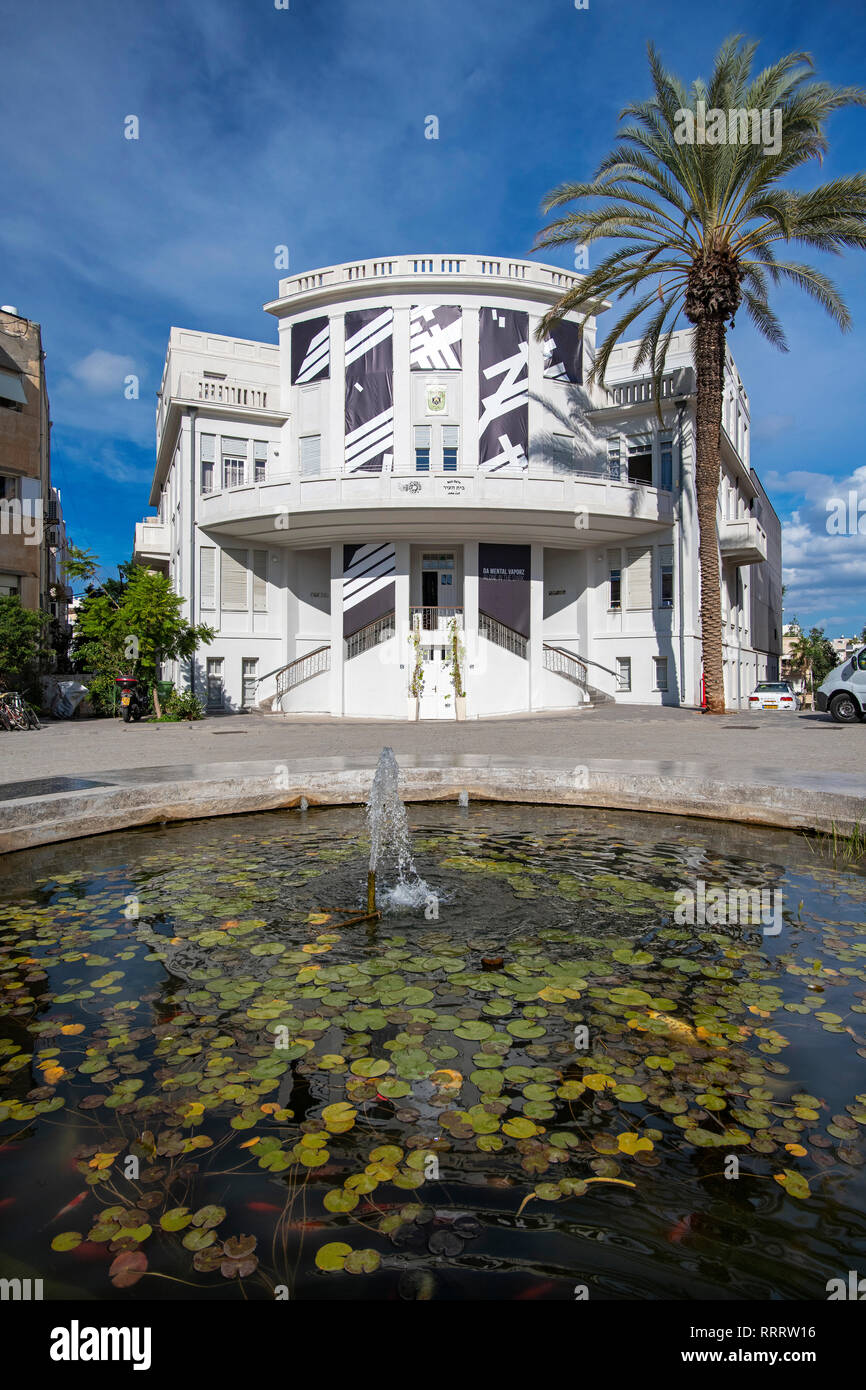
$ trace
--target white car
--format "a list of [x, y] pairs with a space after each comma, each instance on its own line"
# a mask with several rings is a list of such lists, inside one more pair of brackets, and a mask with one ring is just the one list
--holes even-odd
[[799, 701], [797, 695], [789, 684], [785, 682], [759, 682], [756, 686], [754, 691], [749, 697], [749, 711], [764, 710], [779, 710], [796, 712], [799, 708]]

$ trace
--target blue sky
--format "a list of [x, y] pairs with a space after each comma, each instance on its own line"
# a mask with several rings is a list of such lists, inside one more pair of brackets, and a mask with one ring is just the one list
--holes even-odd
[[[798, 48], [812, 52], [822, 76], [841, 85], [866, 80], [866, 10], [858, 0], [833, 0], [818, 6], [762, 0], [710, 8], [656, 0], [589, 0], [588, 11], [562, 0], [294, 0], [278, 11], [271, 0], [45, 0], [28, 7], [0, 0], [5, 56], [2, 88], [4, 209], [0, 225], [0, 300], [42, 324], [53, 419], [53, 468], [73, 542], [97, 551], [108, 569], [130, 556], [134, 522], [146, 514], [153, 455], [154, 409], [169, 328], [178, 325], [276, 341], [275, 323], [260, 307], [276, 293], [275, 245], [289, 246], [291, 271], [375, 254], [436, 249], [524, 256], [541, 224], [540, 200], [559, 181], [589, 176], [612, 142], [622, 105], [649, 94], [645, 44], [652, 37], [668, 65], [688, 80], [706, 72], [721, 40], [738, 31], [761, 40], [761, 61]], [[753, 460], [785, 524], [786, 615], [826, 625], [830, 636], [866, 625], [866, 535], [828, 536], [826, 500], [854, 491], [866, 509], [866, 476], [860, 406], [866, 335], [866, 253], [832, 259], [830, 269], [853, 311], [855, 330], [844, 337], [816, 305], [792, 290], [775, 295], [792, 350], [783, 356], [759, 338], [743, 313], [729, 341], [751, 397]], [[852, 172], [866, 165], [866, 110], [850, 109], [830, 121], [831, 150], [819, 177]], [[123, 398], [127, 372], [141, 378], [140, 400]], [[123, 139], [124, 118], [140, 119], [140, 140]], [[424, 118], [439, 117], [440, 139], [424, 139]], [[545, 258], [570, 266], [566, 252]]]

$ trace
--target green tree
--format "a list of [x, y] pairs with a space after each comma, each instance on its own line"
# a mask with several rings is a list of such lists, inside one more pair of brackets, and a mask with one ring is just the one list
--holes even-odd
[[0, 683], [7, 689], [31, 686], [40, 660], [45, 653], [44, 638], [45, 629], [50, 620], [47, 614], [26, 609], [22, 605], [18, 594], [0, 597]]
[[98, 559], [93, 553], [70, 544], [68, 544], [65, 553], [64, 568], [67, 581], [83, 580], [92, 583], [98, 568]]
[[812, 627], [808, 635], [799, 629], [790, 653], [790, 668], [792, 673], [803, 678], [808, 688], [813, 695], [815, 690], [838, 663], [836, 653], [830, 641], [825, 638], [823, 627]]
[[[808, 53], [790, 53], [753, 77], [752, 66], [757, 45], [737, 36], [726, 41], [717, 55], [709, 82], [697, 79], [689, 89], [665, 69], [653, 45], [648, 46], [653, 98], [626, 106], [617, 146], [603, 159], [592, 181], [564, 183], [545, 199], [545, 212], [575, 202], [579, 207], [545, 226], [536, 240], [536, 248], [606, 241], [619, 243], [545, 315], [537, 331], [540, 338], [569, 311], [590, 315], [605, 298], [637, 297], [600, 344], [589, 380], [602, 382], [613, 349], [635, 319], [647, 314], [635, 365], [652, 366], [657, 407], [667, 351], [682, 314], [693, 327], [693, 352], [697, 383], [696, 473], [703, 659], [708, 707], [713, 714], [725, 712], [717, 524], [726, 329], [742, 304], [756, 327], [774, 345], [787, 351], [783, 329], [768, 301], [769, 286], [789, 282], [811, 295], [845, 331], [851, 327], [850, 315], [834, 284], [814, 266], [776, 257], [795, 245], [836, 253], [845, 247], [866, 248], [866, 174], [836, 178], [801, 192], [781, 185], [787, 175], [822, 158], [828, 147], [825, 127], [828, 117], [843, 106], [866, 104], [866, 93], [858, 88], [838, 88], [813, 79], [814, 63]], [[779, 151], [748, 140], [717, 143], [694, 142], [700, 101], [704, 111], [780, 111]]]
[[192, 626], [182, 616], [183, 599], [172, 590], [169, 576], [141, 567], [127, 565], [120, 567], [120, 579], [106, 581], [100, 590], [91, 592], [82, 603], [77, 620], [75, 653], [80, 664], [96, 673], [96, 699], [104, 709], [113, 704], [114, 679], [118, 674], [131, 673], [152, 687], [162, 663], [176, 659], [190, 660], [201, 642], [207, 644], [213, 639], [214, 630], [206, 625]]

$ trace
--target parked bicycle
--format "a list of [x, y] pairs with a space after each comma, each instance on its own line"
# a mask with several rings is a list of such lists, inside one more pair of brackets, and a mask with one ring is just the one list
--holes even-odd
[[7, 731], [41, 729], [41, 724], [34, 710], [23, 698], [19, 692], [0, 692], [0, 723]]

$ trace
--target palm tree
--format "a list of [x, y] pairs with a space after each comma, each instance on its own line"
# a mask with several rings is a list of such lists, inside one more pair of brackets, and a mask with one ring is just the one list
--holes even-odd
[[[726, 330], [742, 303], [759, 331], [775, 346], [788, 350], [782, 328], [768, 301], [768, 286], [790, 281], [812, 296], [845, 331], [851, 327], [850, 313], [833, 283], [813, 266], [776, 258], [775, 246], [794, 243], [838, 254], [843, 247], [866, 247], [866, 174], [833, 179], [805, 192], [781, 186], [787, 174], [823, 156], [828, 147], [824, 124], [831, 113], [848, 105], [866, 105], [866, 91], [812, 80], [815, 65], [807, 53], [791, 53], [753, 77], [752, 64], [757, 45], [735, 35], [720, 47], [709, 83], [697, 79], [689, 90], [664, 68], [652, 43], [648, 49], [654, 97], [623, 109], [617, 145], [601, 163], [592, 181], [564, 183], [545, 198], [544, 212], [575, 202], [579, 206], [541, 229], [533, 249], [607, 239], [619, 244], [548, 311], [537, 332], [542, 339], [566, 313], [577, 311], [588, 317], [600, 299], [635, 295], [635, 300], [602, 341], [588, 380], [603, 382], [610, 354], [625, 331], [641, 314], [648, 314], [635, 365], [651, 364], [659, 415], [661, 381], [667, 351], [682, 314], [693, 327], [693, 353], [696, 376], [696, 474], [703, 662], [709, 711], [725, 712], [717, 514]], [[689, 123], [702, 134], [702, 116], [714, 112], [780, 112], [781, 132], [777, 153], [767, 153], [768, 140], [689, 143]]]

